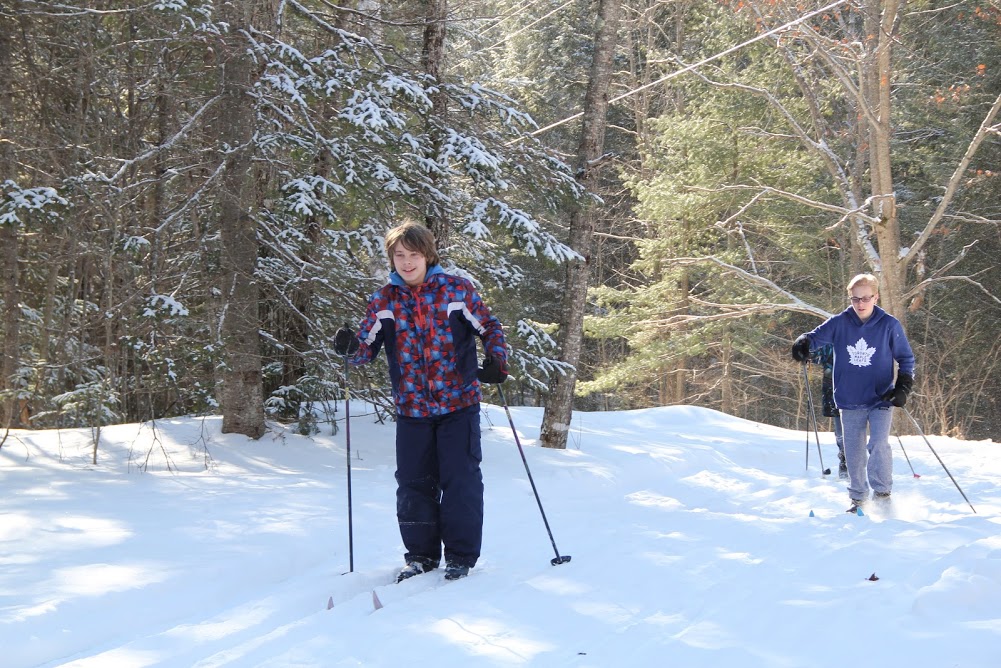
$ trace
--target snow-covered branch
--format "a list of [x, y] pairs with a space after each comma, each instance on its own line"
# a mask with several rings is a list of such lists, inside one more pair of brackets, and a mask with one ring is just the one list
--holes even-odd
[[100, 174], [95, 176], [104, 183], [112, 184], [116, 182], [132, 167], [142, 163], [155, 156], [172, 148], [178, 141], [189, 133], [196, 125], [199, 120], [222, 96], [217, 95], [209, 100], [196, 111], [182, 128], [166, 141], [135, 157], [127, 160], [122, 160], [120, 168], [116, 173], [109, 177]]

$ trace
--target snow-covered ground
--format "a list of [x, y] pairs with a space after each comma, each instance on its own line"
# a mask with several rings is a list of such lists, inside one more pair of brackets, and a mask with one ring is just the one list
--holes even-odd
[[[919, 478], [913, 476], [896, 441], [892, 513], [849, 516], [844, 481], [821, 476], [812, 439], [809, 470], [804, 470], [805, 435], [690, 407], [575, 415], [569, 449], [555, 452], [536, 445], [542, 409], [511, 409], [558, 551], [573, 561], [553, 567], [555, 555], [503, 408], [483, 406], [486, 506], [483, 557], [467, 579], [445, 583], [440, 571], [390, 585], [403, 560], [395, 516], [393, 424], [377, 424], [361, 405], [351, 406], [353, 572], [349, 572], [347, 469], [344, 430], [306, 438], [277, 427], [258, 442], [220, 433], [220, 418], [189, 418], [103, 428], [95, 467], [91, 430], [13, 431], [0, 451], [0, 665], [90, 668], [293, 666], [404, 666], [753, 667], [996, 668], [1001, 665], [1001, 446], [933, 436], [929, 439], [976, 509], [975, 515], [920, 436], [902, 438]], [[832, 436], [821, 432], [825, 465], [837, 467]]]

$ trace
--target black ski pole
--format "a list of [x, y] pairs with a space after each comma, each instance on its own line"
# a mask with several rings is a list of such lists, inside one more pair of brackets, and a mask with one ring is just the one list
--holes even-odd
[[350, 423], [350, 398], [349, 375], [350, 364], [348, 362], [347, 355], [343, 356], [345, 367], [345, 434], [346, 446], [348, 514], [349, 569], [349, 572], [353, 572], [353, 530], [351, 456]]
[[[809, 384], [809, 380], [807, 366], [807, 362], [803, 362], [804, 383], [806, 387], [807, 393], [810, 416], [812, 415], [814, 431], [822, 475], [829, 475], [832, 471], [824, 467], [819, 438], [819, 431], [817, 417], [812, 395], [812, 390]], [[807, 449], [808, 451], [809, 430], [807, 432]], [[808, 429], [809, 427], [809, 416], [808, 418]]]
[[[809, 469], [809, 447], [810, 419], [808, 411], [806, 415], [807, 425], [804, 431], [805, 435], [805, 470], [808, 471]], [[805, 362], [804, 367], [805, 369]]]
[[[805, 470], [809, 471], [809, 430], [810, 422], [809, 413], [807, 413], [806, 418], [807, 422], [807, 426], [805, 430]], [[805, 372], [807, 362], [803, 361], [804, 375], [804, 384], [808, 384], [808, 379]], [[801, 390], [800, 402], [802, 399], [802, 388]]]
[[924, 440], [956, 487], [973, 511], [975, 514], [976, 511], [965, 494], [931, 444], [917, 421], [905, 407], [904, 411], [913, 423]]
[[556, 556], [551, 561], [551, 565], [558, 565], [572, 561], [570, 555], [560, 555], [547, 519], [523, 449], [501, 385], [497, 384], [497, 388], [505, 411], [508, 419], [522, 460], [543, 520], [550, 540]]
[[914, 478], [920, 478], [920, 475], [916, 473], [913, 467], [900, 438], [898, 433], [897, 436], [898, 442], [903, 453], [912, 472]]

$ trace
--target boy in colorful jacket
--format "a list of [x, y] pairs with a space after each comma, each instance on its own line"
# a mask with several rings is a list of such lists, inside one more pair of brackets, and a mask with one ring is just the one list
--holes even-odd
[[[372, 362], [381, 348], [385, 349], [397, 414], [396, 449], [397, 515], [407, 563], [398, 576], [397, 582], [437, 568], [444, 552], [446, 580], [464, 577], [480, 557], [483, 515], [483, 491], [479, 416], [480, 382], [501, 383], [507, 378], [507, 352], [502, 328], [468, 280], [443, 272], [433, 234], [421, 224], [406, 223], [390, 230], [384, 241], [391, 268], [390, 282], [371, 297], [357, 335], [345, 326], [335, 334], [335, 350], [354, 366]], [[476, 337], [482, 340], [485, 352], [482, 370], [477, 364]]]
[[[848, 283], [848, 290], [851, 306], [823, 323], [811, 332], [800, 335], [792, 346], [792, 357], [799, 362], [808, 362], [812, 350], [830, 344], [834, 351], [833, 374], [834, 399], [842, 422], [843, 438], [849, 477], [850, 512], [854, 512], [866, 502], [871, 487], [875, 499], [885, 501], [889, 499], [892, 487], [892, 455], [889, 443], [893, 406], [903, 407], [912, 388], [915, 364], [914, 355], [899, 320], [878, 307], [878, 281], [872, 274], [859, 274]], [[899, 368], [894, 382], [894, 361]], [[866, 444], [867, 427], [870, 438]]]
[[833, 370], [834, 356], [833, 347], [829, 344], [813, 350], [810, 358], [812, 363], [822, 366], [823, 371], [822, 386], [822, 412], [823, 416], [832, 418], [833, 431], [838, 449], [839, 467], [839, 479], [848, 479], [847, 467], [844, 450], [842, 427], [839, 412], [834, 401], [833, 376]]

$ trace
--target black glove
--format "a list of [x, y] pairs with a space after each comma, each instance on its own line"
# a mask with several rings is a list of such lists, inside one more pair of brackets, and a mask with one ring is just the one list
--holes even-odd
[[359, 347], [359, 342], [353, 330], [346, 324], [335, 332], [334, 349], [337, 354], [341, 356], [350, 355], [355, 353]]
[[508, 371], [504, 362], [497, 362], [492, 356], [486, 356], [483, 361], [481, 368], [478, 369], [477, 378], [482, 383], [486, 383], [499, 384], [504, 382], [508, 376]]
[[906, 404], [907, 399], [913, 387], [913, 376], [903, 373], [899, 373], [897, 379], [896, 385], [882, 396], [883, 401], [890, 401], [893, 406], [903, 408]]
[[795, 341], [792, 347], [792, 356], [795, 361], [805, 363], [809, 361], [810, 357], [810, 341], [807, 334], [801, 334]]

